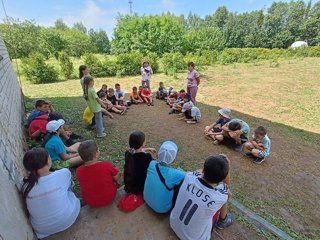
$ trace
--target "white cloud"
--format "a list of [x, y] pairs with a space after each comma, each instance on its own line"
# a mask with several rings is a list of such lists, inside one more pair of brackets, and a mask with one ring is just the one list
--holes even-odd
[[174, 7], [175, 6], [175, 2], [172, 0], [162, 0], [161, 3], [162, 6], [167, 7]]

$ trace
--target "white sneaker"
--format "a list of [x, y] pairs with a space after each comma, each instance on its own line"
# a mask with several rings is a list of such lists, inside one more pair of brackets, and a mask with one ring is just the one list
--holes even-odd
[[102, 135], [97, 135], [97, 138], [102, 138], [107, 136], [107, 134], [106, 133], [102, 133]]

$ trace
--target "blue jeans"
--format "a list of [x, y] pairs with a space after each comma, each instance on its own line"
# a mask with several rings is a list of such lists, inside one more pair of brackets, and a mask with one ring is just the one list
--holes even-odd
[[99, 112], [94, 113], [95, 123], [96, 124], [97, 136], [102, 136], [103, 132], [104, 134], [103, 120], [103, 116], [101, 111]]

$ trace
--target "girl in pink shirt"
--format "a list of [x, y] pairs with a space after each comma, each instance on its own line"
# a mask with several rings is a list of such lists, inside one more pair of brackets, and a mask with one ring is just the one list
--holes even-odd
[[188, 65], [188, 73], [187, 80], [188, 78], [187, 89], [187, 93], [191, 96], [191, 100], [196, 106], [196, 97], [198, 89], [198, 87], [200, 83], [200, 76], [198, 72], [193, 68], [195, 68], [195, 64], [193, 62], [189, 62]]

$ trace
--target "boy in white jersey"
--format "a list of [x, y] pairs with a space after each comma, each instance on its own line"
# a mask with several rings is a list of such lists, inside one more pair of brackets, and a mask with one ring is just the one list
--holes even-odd
[[229, 191], [227, 186], [230, 182], [229, 169], [229, 164], [230, 162], [225, 155], [210, 156], [205, 162], [202, 173], [198, 172], [190, 173], [186, 174], [183, 182], [178, 194], [175, 207], [173, 209], [170, 216], [170, 226], [176, 234], [181, 240], [210, 240], [211, 238], [213, 223], [213, 217], [220, 209], [220, 217], [216, 226], [220, 229], [223, 229], [231, 225], [235, 220], [233, 215], [229, 213], [227, 204]]

